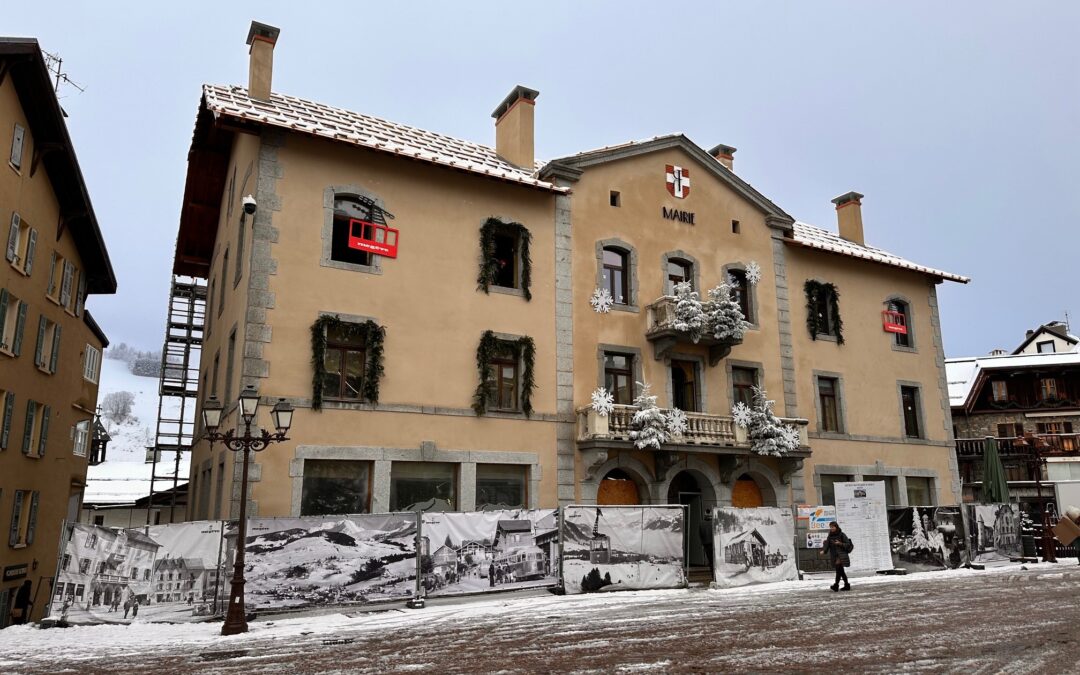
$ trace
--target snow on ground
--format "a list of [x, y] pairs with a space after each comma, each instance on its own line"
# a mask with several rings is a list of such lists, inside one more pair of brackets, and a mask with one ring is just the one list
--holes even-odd
[[[110, 392], [130, 391], [135, 398], [131, 416], [121, 424], [104, 416], [102, 421], [111, 437], [104, 463], [88, 468], [84, 502], [93, 504], [130, 503], [141, 497], [149, 496], [151, 465], [145, 462], [147, 447], [154, 445], [159, 401], [158, 391], [159, 381], [157, 377], [143, 377], [132, 374], [124, 361], [105, 358], [102, 362], [99, 390], [99, 406]], [[157, 477], [167, 476], [169, 480], [156, 483], [155, 490], [163, 490], [171, 487], [175, 464], [175, 454], [167, 454], [157, 466]], [[180, 459], [180, 483], [188, 480], [188, 458], [187, 454]], [[164, 411], [176, 416], [178, 408]]]
[[[957, 621], [927, 610], [948, 600], [960, 607], [970, 604], [965, 598], [981, 595], [979, 602], [1004, 603], [1001, 609], [1017, 606], [1016, 600], [1034, 592], [1060, 593], [1056, 586], [1076, 586], [1074, 565], [1030, 564], [1026, 573], [1016, 564], [979, 571], [962, 569], [902, 576], [878, 576], [853, 579], [854, 593], [833, 595], [826, 590], [832, 579], [793, 581], [720, 590], [686, 589], [556, 596], [545, 593], [434, 601], [424, 610], [403, 610], [395, 603], [382, 610], [279, 616], [261, 614], [245, 635], [220, 636], [220, 623], [162, 624], [137, 623], [44, 630], [22, 625], [0, 631], [0, 672], [56, 672], [57, 665], [76, 670], [115, 668], [126, 672], [154, 661], [192, 659], [243, 649], [272, 660], [249, 671], [298, 672], [283, 662], [322, 649], [331, 641], [384, 645], [402, 659], [427, 659], [426, 650], [458, 650], [457, 672], [472, 663], [464, 652], [474, 648], [487, 659], [502, 657], [510, 665], [516, 656], [543, 650], [556, 670], [561, 649], [569, 659], [587, 643], [602, 641], [603, 664], [620, 655], [614, 644], [629, 650], [660, 648], [675, 638], [674, 627], [708, 631], [709, 641], [692, 641], [722, 658], [733, 658], [725, 644], [753, 633], [732, 618], [758, 616], [788, 641], [806, 637], [804, 656], [762, 641], [743, 665], [753, 669], [777, 669], [797, 656], [813, 660], [837, 653], [825, 634], [843, 641], [845, 653], [871, 659], [880, 646], [860, 638], [861, 631], [882, 629], [884, 635], [898, 635], [905, 630], [927, 630], [934, 633], [956, 628], [986, 640], [1009, 625], [984, 614], [985, 622]], [[352, 661], [367, 671], [417, 667], [413, 664]], [[944, 642], [947, 651], [965, 642], [936, 639], [911, 647], [928, 653]], [[329, 658], [360, 659], [366, 654], [359, 644], [331, 654]], [[826, 605], [839, 601], [863, 604], [850, 616]], [[488, 637], [467, 636], [467, 645], [451, 646], [459, 631], [479, 631]], [[902, 620], [902, 603], [916, 603], [914, 621]], [[620, 665], [665, 669], [659, 661], [634, 661]], [[929, 653], [928, 669], [940, 671], [941, 657]], [[788, 609], [816, 614], [787, 617]], [[647, 632], [651, 625], [665, 625], [655, 636]], [[198, 672], [215, 672], [216, 668], [204, 662]], [[657, 659], [673, 657], [662, 649], [654, 654]], [[430, 641], [437, 635], [443, 636], [443, 646]], [[782, 619], [762, 614], [777, 611]], [[1018, 595], [1009, 602], [1004, 593]]]

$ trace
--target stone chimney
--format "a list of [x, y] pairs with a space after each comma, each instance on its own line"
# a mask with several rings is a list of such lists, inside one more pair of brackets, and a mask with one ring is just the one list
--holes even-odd
[[493, 112], [492, 116], [496, 121], [496, 152], [501, 158], [514, 165], [532, 172], [535, 164], [534, 141], [534, 118], [535, 100], [539, 95], [538, 91], [518, 85], [511, 92]]
[[831, 200], [836, 206], [838, 217], [838, 227], [840, 237], [846, 240], [859, 245], [865, 245], [861, 212], [861, 199], [865, 196], [853, 191]]
[[280, 32], [278, 28], [252, 20], [246, 44], [250, 45], [249, 76], [249, 97], [266, 101], [270, 99], [273, 63], [273, 52]]
[[710, 150], [709, 153], [728, 169], [733, 171], [733, 156], [737, 149], [734, 147], [722, 144], [719, 144]]

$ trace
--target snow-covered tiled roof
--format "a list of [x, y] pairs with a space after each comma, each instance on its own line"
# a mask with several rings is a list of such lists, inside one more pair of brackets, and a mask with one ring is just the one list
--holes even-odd
[[985, 371], [1008, 369], [1020, 369], [1061, 366], [1073, 366], [1080, 365], [1080, 352], [1063, 352], [1055, 353], [1007, 355], [945, 359], [947, 381], [951, 407], [957, 407], [966, 405], [980, 374]]
[[521, 169], [499, 157], [493, 148], [429, 131], [287, 95], [272, 93], [269, 101], [250, 98], [245, 87], [205, 84], [203, 88], [205, 105], [216, 116], [226, 116], [307, 134], [499, 179], [557, 192], [568, 191], [536, 177], [536, 171], [544, 164], [538, 161], [533, 171]]
[[965, 284], [969, 282], [970, 278], [921, 265], [882, 250], [872, 247], [853, 243], [842, 238], [837, 234], [796, 220], [793, 230], [794, 242], [806, 247], [853, 257], [922, 273]]

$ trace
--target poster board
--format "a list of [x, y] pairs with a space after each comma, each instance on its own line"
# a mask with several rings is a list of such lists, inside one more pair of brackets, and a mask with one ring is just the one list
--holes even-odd
[[1020, 528], [1021, 516], [1018, 505], [1006, 503], [1000, 504], [968, 504], [964, 506], [966, 519], [965, 526], [968, 537], [969, 562], [987, 565], [996, 565], [1007, 564], [1012, 560], [1022, 557], [1023, 551]]
[[755, 508], [718, 507], [713, 509], [714, 563], [714, 580], [721, 588], [798, 579], [798, 572], [795, 559], [794, 524], [790, 508], [765, 507]]
[[1080, 507], [1080, 481], [1057, 481], [1054, 486], [1058, 515], [1063, 515], [1068, 507], [1073, 506]]
[[553, 509], [537, 510], [515, 509], [509, 510], [458, 513], [444, 512], [423, 513], [420, 534], [421, 593], [429, 597], [515, 590], [525, 588], [553, 586], [557, 584], [558, 554], [557, 512]]
[[418, 513], [407, 513], [250, 519], [247, 524], [245, 602], [249, 610], [284, 609], [331, 605], [362, 604], [411, 598], [415, 592], [417, 563], [416, 545]]
[[828, 524], [836, 520], [835, 506], [827, 505], [799, 505], [796, 512], [797, 516], [795, 522], [796, 550], [798, 569], [804, 572], [833, 572], [828, 559], [820, 554], [822, 546], [828, 533]]
[[968, 544], [961, 507], [896, 507], [888, 509], [890, 545], [894, 567], [911, 571], [925, 571], [958, 568], [968, 561]]
[[872, 571], [893, 569], [886, 507], [885, 486], [884, 481], [837, 482], [834, 487], [838, 525], [852, 541], [854, 548], [850, 555], [852, 571]]
[[569, 594], [685, 587], [686, 582], [684, 550], [685, 508], [680, 505], [650, 506], [572, 506], [563, 507], [561, 524], [563, 589]]

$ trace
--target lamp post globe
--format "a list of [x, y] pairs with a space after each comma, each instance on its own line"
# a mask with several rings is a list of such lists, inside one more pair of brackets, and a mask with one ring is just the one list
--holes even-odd
[[279, 433], [286, 434], [291, 426], [294, 409], [284, 398], [280, 398], [273, 408], [271, 412], [275, 428]]
[[251, 385], [247, 385], [240, 394], [239, 399], [240, 411], [246, 425], [250, 425], [255, 418], [258, 409], [260, 396], [257, 390]]
[[203, 426], [208, 432], [213, 433], [220, 427], [220, 423], [223, 411], [223, 406], [216, 396], [212, 396], [205, 401], [202, 406]]

